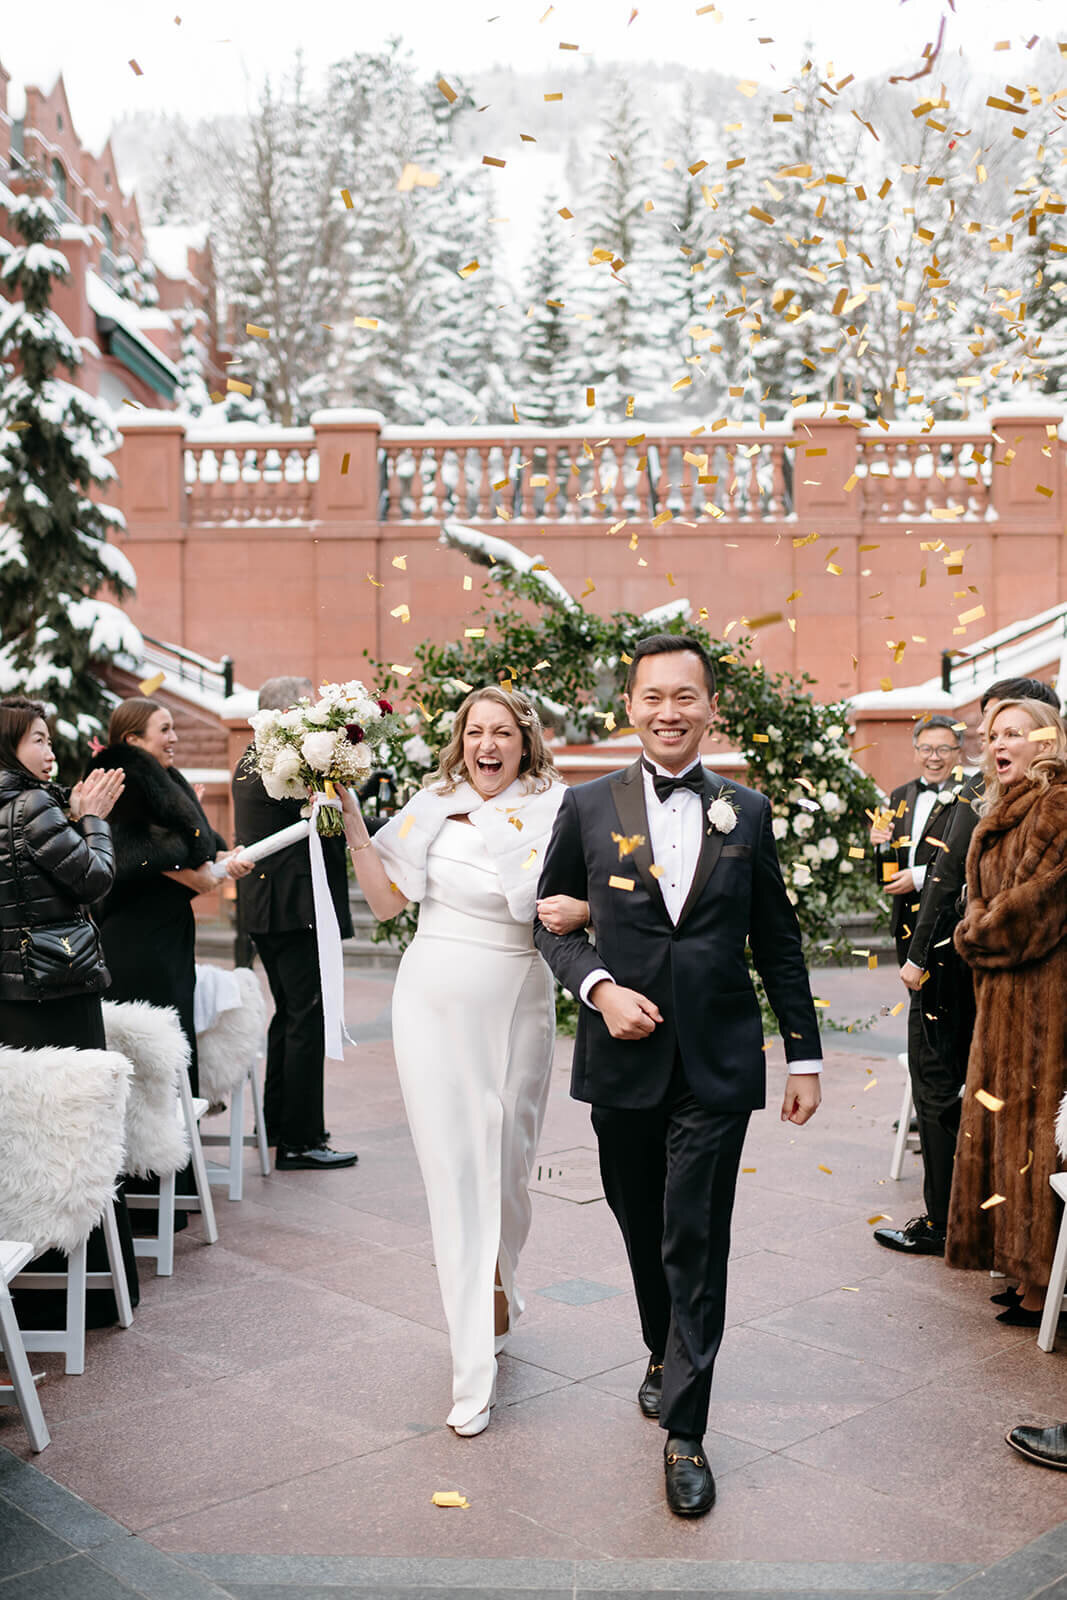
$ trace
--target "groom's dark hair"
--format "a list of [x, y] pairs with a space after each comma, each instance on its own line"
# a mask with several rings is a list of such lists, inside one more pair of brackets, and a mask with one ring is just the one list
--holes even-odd
[[716, 690], [716, 678], [713, 664], [700, 640], [690, 635], [660, 633], [648, 636], [640, 641], [634, 649], [632, 659], [628, 668], [626, 683], [626, 695], [632, 694], [639, 661], [648, 656], [683, 652], [695, 654], [701, 660], [709, 697], [714, 697]]

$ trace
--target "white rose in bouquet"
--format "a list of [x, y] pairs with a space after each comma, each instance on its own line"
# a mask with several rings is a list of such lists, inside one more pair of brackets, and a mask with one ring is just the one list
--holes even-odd
[[295, 732], [301, 730], [305, 725], [305, 707], [298, 706], [287, 710], [280, 715], [279, 722], [280, 728], [289, 732]]
[[833, 860], [838, 856], [840, 848], [837, 840], [832, 836], [826, 836], [818, 841], [818, 851], [821, 858], [827, 861]]
[[802, 863], [794, 867], [792, 875], [792, 881], [795, 888], [803, 888], [809, 886], [812, 881], [812, 876], [811, 869]]
[[275, 710], [265, 709], [255, 712], [248, 720], [253, 730], [256, 746], [261, 749], [277, 736], [280, 725], [279, 713]]
[[275, 752], [268, 767], [260, 763], [260, 772], [265, 790], [274, 799], [303, 798], [306, 791], [300, 777], [301, 760], [298, 752], [291, 747], [283, 746]]
[[304, 723], [309, 723], [324, 726], [329, 720], [333, 707], [327, 699], [320, 699], [316, 704], [305, 707], [302, 713]]
[[329, 772], [334, 764], [337, 747], [337, 735], [329, 731], [307, 733], [301, 743], [300, 750], [305, 760], [314, 770], [324, 773]]
[[433, 766], [433, 754], [427, 742], [419, 735], [415, 735], [402, 744], [402, 752], [407, 761], [422, 768], [427, 769]]
[[805, 859], [814, 864], [817, 864], [821, 858], [818, 846], [812, 842], [807, 842], [802, 847], [801, 853]]
[[851, 874], [854, 870], [853, 862], [846, 858], [841, 861], [838, 871], [842, 874]]
[[844, 810], [845, 806], [837, 793], [828, 789], [821, 797], [821, 805], [823, 810], [832, 815]]
[[786, 837], [789, 825], [787, 818], [775, 816], [772, 820], [772, 834], [775, 840], [780, 840]]
[[810, 814], [806, 812], [802, 812], [793, 819], [792, 827], [794, 832], [799, 836], [803, 835], [810, 831], [813, 825], [813, 820]]

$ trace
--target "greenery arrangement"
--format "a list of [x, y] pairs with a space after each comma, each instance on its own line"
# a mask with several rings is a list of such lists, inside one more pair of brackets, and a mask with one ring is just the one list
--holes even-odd
[[[484, 599], [467, 638], [439, 645], [425, 640], [415, 648], [412, 676], [401, 681], [381, 662], [374, 677], [386, 692], [406, 693], [420, 708], [411, 718], [412, 736], [402, 745], [398, 777], [402, 794], [420, 786], [452, 731], [456, 709], [470, 688], [493, 682], [514, 683], [535, 699], [547, 728], [579, 743], [601, 740], [623, 732], [626, 720], [622, 696], [628, 656], [639, 639], [653, 632], [690, 633], [701, 639], [716, 664], [720, 701], [719, 727], [747, 763], [745, 782], [767, 794], [773, 807], [773, 827], [789, 896], [796, 907], [808, 955], [822, 954], [843, 914], [877, 908], [879, 899], [873, 876], [860, 853], [868, 853], [869, 814], [879, 798], [875, 784], [851, 758], [846, 704], [820, 704], [810, 692], [811, 679], [767, 672], [754, 653], [754, 637], [744, 633], [730, 640], [716, 639], [676, 607], [673, 615], [616, 612], [604, 618], [572, 601], [550, 575], [493, 562], [491, 581], [482, 585]], [[379, 931], [381, 938], [410, 939], [415, 920], [413, 911]]]

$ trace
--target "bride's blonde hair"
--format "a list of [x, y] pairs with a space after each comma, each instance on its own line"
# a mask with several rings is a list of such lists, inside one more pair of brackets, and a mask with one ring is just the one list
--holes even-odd
[[1048, 729], [1053, 736], [1034, 741], [1034, 753], [1027, 766], [1026, 779], [1040, 788], [1047, 788], [1051, 781], [1061, 779], [1067, 767], [1067, 730], [1062, 719], [1053, 708], [1043, 702], [1027, 698], [1014, 698], [992, 703], [981, 726], [985, 745], [982, 760], [982, 770], [985, 781], [984, 792], [974, 808], [979, 815], [986, 815], [998, 802], [1004, 791], [997, 774], [991, 747], [991, 732], [993, 723], [1002, 711], [1015, 709], [1022, 712], [1032, 722], [1034, 732]]
[[459, 783], [470, 780], [463, 754], [463, 741], [471, 709], [477, 702], [488, 701], [507, 710], [514, 719], [522, 737], [523, 753], [520, 761], [519, 776], [528, 790], [536, 793], [546, 791], [559, 776], [545, 743], [540, 719], [530, 699], [519, 690], [506, 690], [495, 683], [471, 690], [458, 709], [451, 736], [441, 753], [436, 771], [424, 780], [424, 787], [435, 786], [445, 793], [452, 793]]

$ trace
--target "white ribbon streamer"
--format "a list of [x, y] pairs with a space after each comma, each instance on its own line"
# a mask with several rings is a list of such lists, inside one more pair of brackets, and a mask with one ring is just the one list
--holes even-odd
[[342, 809], [339, 800], [318, 792], [314, 795], [308, 834], [321, 988], [325, 1028], [325, 1054], [328, 1059], [342, 1060], [344, 1043], [355, 1044], [348, 1034], [344, 1019], [344, 988], [342, 943], [335, 909], [329, 889], [321, 839], [317, 825], [318, 811], [323, 808]]

